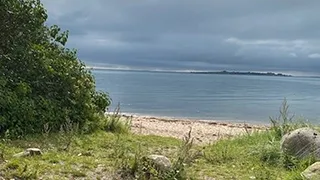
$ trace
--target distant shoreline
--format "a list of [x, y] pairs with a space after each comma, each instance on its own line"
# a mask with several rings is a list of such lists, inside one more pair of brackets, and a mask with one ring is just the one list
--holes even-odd
[[294, 76], [289, 74], [270, 72], [256, 72], [250, 71], [246, 72], [236, 71], [225, 71], [227, 70], [221, 71], [203, 71], [183, 70], [156, 70], [136, 69], [114, 69], [110, 68], [92, 67], [87, 67], [86, 69], [90, 70], [101, 71], [120, 71], [139, 72], [145, 72], [164, 73], [173, 73], [192, 74], [203, 74], [222, 75], [239, 75], [258, 76], [264, 76], [283, 77], [300, 77], [298, 76]]
[[281, 77], [286, 77], [305, 78], [320, 78], [320, 76], [316, 75], [295, 75], [280, 73], [276, 73], [272, 72], [270, 73], [279, 74], [281, 75], [272, 75], [267, 73], [269, 72], [253, 72], [255, 71], [250, 72], [230, 71], [225, 71], [230, 73], [226, 73], [223, 71], [203, 71], [183, 70], [158, 70], [138, 69], [117, 69], [113, 68], [95, 67], [86, 67], [85, 69], [89, 70], [100, 71], [111, 71], [130, 72], [141, 72], [160, 73], [169, 73], [188, 74], [203, 74], [222, 75], [233, 75], [246, 76], [244, 75], [251, 76], [262, 76]]
[[291, 75], [284, 74], [282, 73], [266, 72], [247, 72], [231, 71], [204, 71], [200, 72], [196, 71], [192, 71], [189, 73], [196, 74], [215, 74], [232, 75], [244, 75], [261, 76], [272, 76], [289, 77], [294, 77]]

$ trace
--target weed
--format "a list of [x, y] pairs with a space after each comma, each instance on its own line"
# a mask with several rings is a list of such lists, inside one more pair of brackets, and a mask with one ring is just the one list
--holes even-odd
[[30, 167], [29, 169], [27, 164], [22, 165], [17, 161], [11, 161], [13, 162], [9, 162], [6, 166], [7, 172], [6, 171], [4, 175], [6, 178], [21, 179], [27, 179], [25, 180], [37, 179], [37, 170], [31, 170]]
[[127, 133], [130, 131], [131, 123], [131, 117], [127, 117], [121, 116], [120, 111], [120, 105], [118, 105], [115, 109], [113, 113], [114, 114], [107, 115], [107, 116], [102, 118], [103, 124], [103, 129], [108, 132], [119, 133]]
[[168, 179], [187, 179], [186, 170], [185, 171], [186, 166], [191, 164], [192, 163], [198, 158], [202, 155], [202, 151], [198, 151], [194, 150], [193, 152], [194, 144], [194, 140], [191, 135], [192, 129], [190, 129], [188, 133], [184, 137], [180, 147], [178, 150], [178, 154], [177, 159], [173, 164], [172, 170], [166, 173], [165, 177]]
[[110, 156], [114, 158], [115, 159], [114, 164], [114, 166], [117, 170], [116, 174], [117, 173], [124, 177], [129, 176], [130, 176], [133, 174], [131, 169], [133, 169], [135, 165], [131, 166], [130, 164], [129, 149], [126, 145], [122, 140], [120, 136], [121, 135], [117, 135], [117, 138], [113, 146], [113, 152]]
[[309, 125], [304, 121], [300, 120], [301, 121], [295, 121], [294, 119], [294, 115], [289, 116], [289, 106], [286, 99], [284, 99], [281, 107], [280, 108], [280, 113], [278, 117], [276, 118], [274, 118], [270, 117], [271, 125], [271, 130], [275, 132], [275, 133], [274, 137], [278, 140], [279, 140], [283, 137], [282, 136], [291, 131], [300, 127], [305, 127]]
[[204, 156], [205, 160], [213, 164], [221, 164], [236, 159], [237, 155], [240, 153], [229, 141], [221, 140], [221, 141], [214, 144], [208, 149], [210, 150], [205, 151]]
[[19, 163], [14, 161], [15, 162], [11, 162], [7, 164], [6, 165], [6, 169], [15, 170], [19, 168]]
[[251, 179], [262, 180], [272, 180], [277, 179], [277, 178], [276, 174], [271, 173], [271, 170], [267, 167], [263, 165], [259, 165], [261, 166], [257, 166], [254, 170], [254, 178]]
[[272, 144], [268, 144], [264, 146], [264, 147], [260, 149], [260, 159], [261, 161], [273, 166], [275, 166], [279, 165], [281, 157], [281, 152], [278, 146], [278, 143], [274, 143]]
[[76, 135], [79, 134], [79, 124], [74, 124], [69, 120], [67, 120], [66, 123], [60, 126], [59, 138], [58, 139], [58, 144], [60, 144], [60, 147], [57, 149], [64, 151], [68, 151], [72, 143], [73, 142]]
[[191, 136], [191, 129], [188, 134], [184, 137], [179, 149], [176, 155], [176, 159], [172, 165], [169, 169], [160, 167], [152, 160], [148, 158], [148, 156], [144, 150], [143, 151], [140, 143], [132, 156], [129, 155], [130, 153], [123, 143], [122, 143], [120, 138], [118, 138], [113, 156], [118, 159], [116, 162], [116, 166], [119, 170], [118, 173], [120, 173], [122, 178], [129, 179], [137, 179], [141, 180], [148, 179], [157, 179], [161, 180], [172, 179], [187, 179], [185, 167], [191, 163], [197, 158], [199, 157], [199, 151], [192, 151], [193, 147], [193, 139]]

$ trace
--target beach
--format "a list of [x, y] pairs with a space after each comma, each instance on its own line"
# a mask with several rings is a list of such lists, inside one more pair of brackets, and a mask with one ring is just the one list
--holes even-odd
[[240, 135], [249, 134], [256, 131], [262, 131], [270, 128], [266, 125], [255, 125], [244, 123], [234, 123], [218, 121], [210, 120], [197, 120], [179, 119], [163, 117], [139, 116], [134, 116], [122, 115], [126, 117], [130, 117], [131, 121], [131, 130], [134, 134], [149, 135], [154, 135], [168, 137], [172, 137], [180, 139], [187, 135], [191, 129], [191, 135], [194, 139], [194, 143], [199, 144], [205, 144], [212, 143], [220, 139], [229, 138]]

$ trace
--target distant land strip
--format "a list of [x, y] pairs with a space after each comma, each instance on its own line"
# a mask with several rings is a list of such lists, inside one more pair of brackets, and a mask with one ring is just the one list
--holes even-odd
[[264, 76], [275, 76], [288, 77], [292, 77], [292, 75], [283, 74], [283, 73], [266, 72], [245, 72], [229, 71], [217, 71], [219, 72], [212, 71], [214, 72], [208, 71], [192, 71], [189, 73], [198, 74], [222, 74], [227, 75], [225, 74], [230, 75], [247, 75]]
[[[253, 72], [247, 71], [249, 72], [231, 71], [225, 71], [227, 70], [221, 71], [202, 71], [182, 70], [157, 70], [137, 69], [117, 69], [113, 68], [97, 67], [86, 67], [86, 69], [91, 70], [98, 70], [117, 71], [122, 71], [141, 72], [146, 72], [165, 73], [178, 73], [205, 74], [214, 74], [219, 75], [217, 74], [226, 75], [243, 75], [262, 76], [272, 76], [289, 77], [293, 77], [293, 75], [286, 74], [282, 73], [268, 72]], [[318, 76], [304, 76], [307, 77], [318, 78]]]

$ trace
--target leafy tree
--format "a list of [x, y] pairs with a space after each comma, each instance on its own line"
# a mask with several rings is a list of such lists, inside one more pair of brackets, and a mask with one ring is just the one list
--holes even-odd
[[0, 134], [6, 134], [12, 137], [17, 137], [32, 133], [37, 133], [41, 132], [44, 125], [48, 124], [52, 131], [58, 131], [60, 126], [67, 122], [76, 123], [84, 130], [88, 130], [92, 129], [94, 125], [97, 125], [98, 115], [104, 113], [106, 107], [110, 105], [111, 101], [107, 94], [96, 91], [94, 78], [90, 72], [85, 69], [85, 65], [77, 58], [76, 50], [71, 50], [66, 47], [69, 31], [62, 32], [60, 28], [56, 25], [49, 27], [45, 25], [47, 18], [46, 11], [39, 0], [0, 0], [0, 107]]

